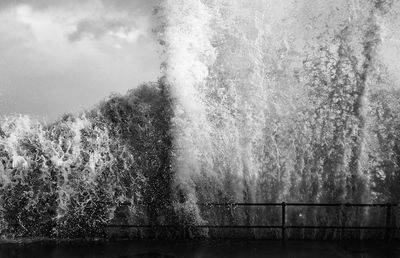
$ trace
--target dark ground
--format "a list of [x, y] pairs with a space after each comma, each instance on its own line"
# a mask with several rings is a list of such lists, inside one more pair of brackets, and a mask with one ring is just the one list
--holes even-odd
[[230, 258], [287, 257], [322, 258], [341, 257], [375, 257], [400, 257], [400, 242], [393, 242], [387, 243], [383, 241], [343, 241], [339, 242], [329, 241], [300, 241], [290, 240], [285, 242], [268, 240], [220, 240], [188, 241], [178, 240], [174, 241], [140, 240], [135, 240], [131, 241], [105, 242], [80, 242], [68, 243], [42, 242], [20, 243], [4, 243], [0, 244], [0, 258], [45, 258], [49, 257], [66, 258], [157, 258]]

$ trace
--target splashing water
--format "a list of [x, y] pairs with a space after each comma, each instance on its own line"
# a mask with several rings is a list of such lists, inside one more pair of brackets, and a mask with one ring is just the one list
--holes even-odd
[[[0, 122], [0, 229], [3, 237], [34, 236], [47, 236], [63, 238], [106, 235], [103, 225], [109, 223], [154, 224], [178, 224], [189, 231], [190, 236], [206, 236], [213, 233], [186, 227], [192, 225], [215, 224], [278, 224], [279, 211], [254, 209], [211, 211], [196, 205], [202, 202], [367, 202], [398, 201], [400, 194], [389, 182], [400, 182], [394, 171], [398, 171], [396, 160], [400, 155], [396, 144], [399, 108], [395, 96], [400, 95], [391, 81], [382, 79], [391, 77], [379, 61], [380, 28], [388, 9], [389, 1], [370, 1], [368, 5], [338, 1], [327, 4], [316, 1], [277, 2], [264, 0], [167, 0], [160, 3], [157, 13], [159, 42], [164, 48], [162, 69], [164, 76], [158, 82], [140, 86], [124, 96], [115, 95], [92, 110], [76, 116], [67, 115], [53, 125], [44, 125], [27, 117], [4, 117]], [[331, 210], [292, 209], [288, 211], [288, 222], [308, 224], [319, 222], [328, 224], [342, 223], [363, 225], [381, 220], [380, 214], [356, 210], [345, 214]], [[299, 233], [298, 237], [319, 238], [335, 238], [338, 231], [314, 231]], [[176, 230], [153, 232], [138, 230], [129, 232], [136, 236], [179, 236]]]
[[[368, 202], [374, 199], [370, 184], [372, 170], [367, 155], [374, 156], [372, 148], [366, 148], [366, 144], [377, 136], [370, 132], [368, 122], [371, 118], [367, 101], [370, 84], [376, 78], [375, 67], [378, 57], [377, 51], [380, 41], [379, 34], [382, 20], [376, 17], [386, 15], [390, 1], [372, 1], [364, 5], [354, 2], [337, 1], [322, 7], [318, 2], [274, 3], [270, 1], [211, 1], [165, 1], [162, 6], [163, 27], [160, 41], [165, 44], [164, 74], [175, 99], [173, 124], [177, 149], [176, 182], [188, 199], [204, 202], [232, 201], [259, 202], [277, 202], [288, 200], [307, 202]], [[369, 219], [367, 213], [357, 211], [353, 217], [363, 216], [361, 224]], [[302, 211], [295, 211], [293, 215], [303, 221]], [[321, 19], [322, 24], [312, 25], [317, 19]], [[301, 15], [296, 9], [304, 9]], [[336, 220], [333, 215], [329, 220]]]

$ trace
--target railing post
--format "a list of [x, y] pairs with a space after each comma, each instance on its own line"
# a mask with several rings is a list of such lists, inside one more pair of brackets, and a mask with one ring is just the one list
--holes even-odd
[[286, 215], [286, 203], [284, 202], [282, 202], [281, 207], [282, 207], [281, 216], [281, 235], [282, 241], [285, 241], [286, 235], [285, 237], [285, 233], [286, 225], [285, 227]]
[[388, 241], [390, 240], [390, 235], [391, 219], [391, 205], [392, 207], [391, 203], [387, 203], [386, 206], [386, 225], [385, 236], [385, 240]]

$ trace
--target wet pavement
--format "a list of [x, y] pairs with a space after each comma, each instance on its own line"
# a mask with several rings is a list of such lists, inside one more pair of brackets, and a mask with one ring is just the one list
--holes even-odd
[[178, 240], [174, 241], [144, 240], [135, 240], [131, 241], [101, 242], [71, 242], [57, 243], [48, 241], [44, 242], [18, 243], [4, 243], [0, 244], [0, 258], [45, 258], [49, 257], [60, 258], [206, 258], [237, 258], [284, 257], [292, 258], [299, 257], [309, 258], [354, 257], [370, 258], [381, 257], [394, 258], [400, 257], [400, 242], [368, 241], [343, 241], [339, 242], [329, 241], [300, 241], [290, 240], [285, 242], [268, 240], [220, 240], [188, 241]]

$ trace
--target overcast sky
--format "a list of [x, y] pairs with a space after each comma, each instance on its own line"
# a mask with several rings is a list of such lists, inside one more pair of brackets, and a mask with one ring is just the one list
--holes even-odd
[[0, 0], [0, 114], [28, 114], [51, 122], [65, 112], [76, 112], [94, 105], [114, 92], [123, 93], [143, 82], [157, 80], [160, 62], [157, 52], [157, 46], [151, 33], [152, 12], [155, 0]]

